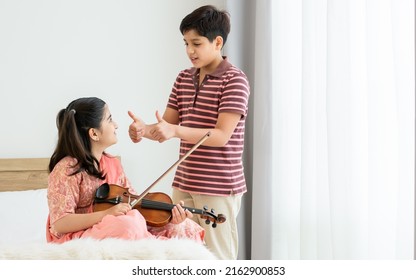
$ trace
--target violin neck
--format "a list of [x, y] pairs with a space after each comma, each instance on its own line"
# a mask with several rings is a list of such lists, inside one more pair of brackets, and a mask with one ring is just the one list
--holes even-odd
[[[141, 207], [144, 208], [154, 209], [158, 210], [162, 210], [171, 211], [175, 205], [167, 203], [156, 201], [144, 199], [142, 199], [141, 202]], [[195, 214], [204, 214], [204, 211], [200, 209], [193, 208], [184, 206], [181, 207], [188, 210], [192, 213]]]

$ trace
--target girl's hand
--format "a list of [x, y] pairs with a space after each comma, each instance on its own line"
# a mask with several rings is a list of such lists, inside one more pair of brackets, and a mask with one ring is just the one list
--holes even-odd
[[115, 216], [124, 215], [129, 211], [132, 209], [130, 204], [126, 203], [120, 203], [111, 207], [104, 211], [108, 212], [106, 214], [112, 215]]
[[193, 216], [193, 214], [188, 210], [183, 208], [184, 202], [182, 201], [180, 201], [180, 203], [176, 205], [175, 206], [172, 210], [172, 218], [171, 223], [176, 224], [182, 223], [185, 219], [194, 217]]

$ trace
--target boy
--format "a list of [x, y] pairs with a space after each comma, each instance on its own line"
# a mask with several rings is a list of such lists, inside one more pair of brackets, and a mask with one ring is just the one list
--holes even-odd
[[182, 156], [210, 130], [210, 137], [185, 160], [178, 166], [173, 183], [172, 201], [183, 200], [188, 207], [201, 208], [206, 205], [225, 215], [227, 221], [213, 228], [194, 214], [194, 218], [206, 231], [205, 240], [208, 248], [216, 254], [219, 259], [237, 259], [238, 249], [238, 234], [236, 218], [240, 209], [242, 196], [247, 190], [243, 171], [242, 156], [244, 145], [245, 122], [247, 115], [250, 88], [247, 78], [243, 72], [229, 62], [221, 53], [230, 31], [230, 21], [228, 13], [209, 5], [197, 9], [185, 17], [179, 26], [186, 46], [186, 52], [194, 67], [181, 71], [178, 75], [172, 89], [163, 117], [156, 111], [157, 123], [150, 125], [145, 124], [131, 112], [128, 112], [133, 121], [129, 128], [129, 134], [132, 141], [136, 143], [144, 137], [161, 143], [173, 137], [181, 138], [180, 156]]

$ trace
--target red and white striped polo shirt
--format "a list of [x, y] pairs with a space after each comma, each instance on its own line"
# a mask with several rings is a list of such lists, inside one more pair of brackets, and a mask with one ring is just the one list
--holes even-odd
[[[248, 109], [248, 102], [250, 91], [248, 79], [242, 71], [228, 62], [226, 57], [214, 72], [206, 76], [203, 82], [199, 86], [199, 69], [191, 68], [180, 72], [173, 86], [167, 106], [179, 112], [179, 124], [182, 126], [200, 128], [215, 128], [216, 123], [220, 112], [231, 112], [241, 114], [241, 119], [227, 144], [223, 147], [210, 147], [201, 145], [178, 166], [172, 186], [188, 192], [225, 196], [247, 192], [242, 160], [244, 141], [245, 122]], [[180, 150], [181, 157], [194, 145], [181, 139]]]

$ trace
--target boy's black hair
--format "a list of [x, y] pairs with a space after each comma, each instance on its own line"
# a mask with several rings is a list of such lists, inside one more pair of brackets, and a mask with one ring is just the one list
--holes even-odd
[[184, 18], [183, 19], [180, 25], [180, 30], [181, 34], [193, 29], [200, 35], [206, 37], [211, 43], [217, 36], [221, 36], [223, 39], [223, 44], [224, 46], [228, 35], [230, 31], [230, 18], [229, 13], [223, 10], [219, 10], [215, 7], [211, 5], [207, 5], [199, 8], [195, 10]]

